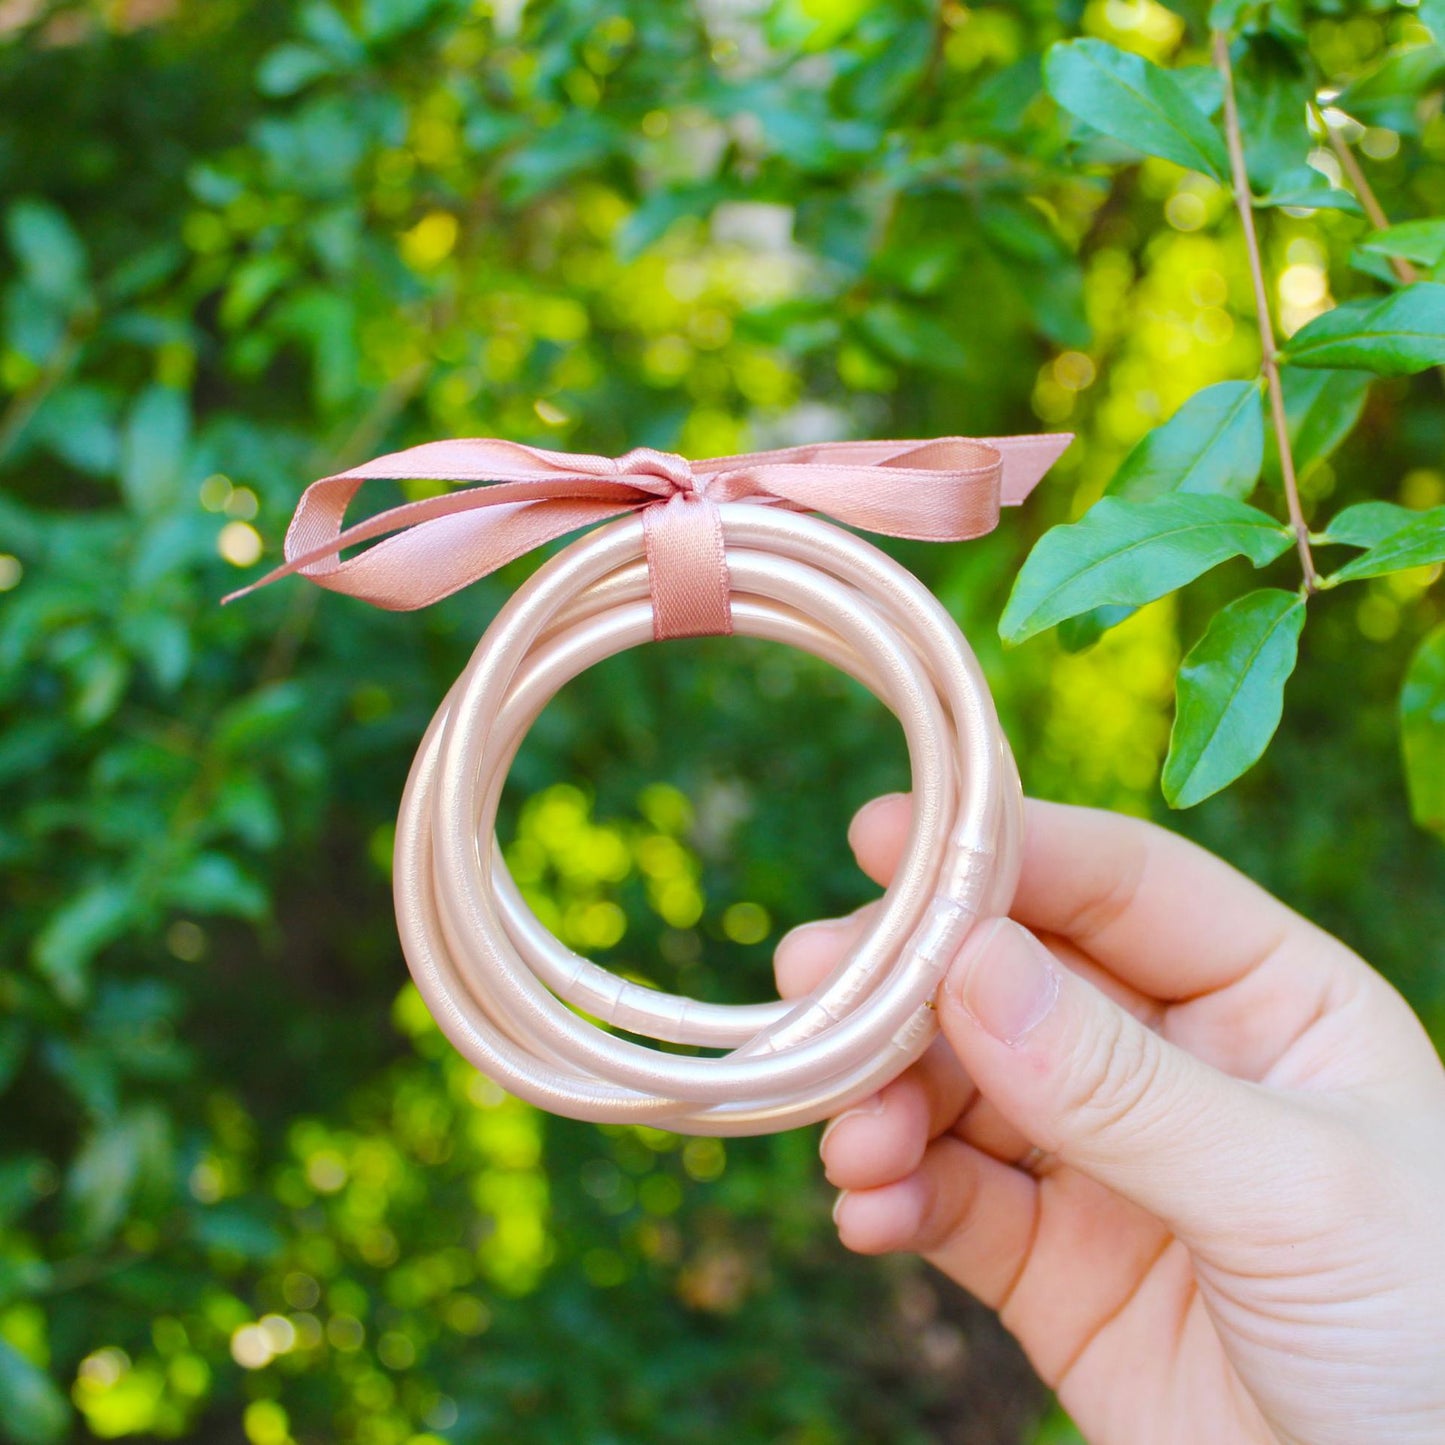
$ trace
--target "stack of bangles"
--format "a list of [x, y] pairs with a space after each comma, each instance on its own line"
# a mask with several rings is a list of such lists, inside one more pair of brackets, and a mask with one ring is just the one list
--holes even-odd
[[[812, 1123], [870, 1095], [918, 1059], [938, 1031], [932, 996], [976, 920], [1007, 912], [1018, 879], [1023, 799], [1014, 762], [974, 653], [944, 608], [913, 575], [863, 539], [803, 512], [817, 508], [851, 522], [849, 501], [870, 492], [862, 525], [904, 536], [977, 536], [995, 523], [999, 501], [1021, 501], [1069, 439], [1052, 437], [839, 444], [689, 464], [667, 453], [633, 453], [619, 460], [551, 453], [494, 442], [432, 443], [315, 484], [287, 535], [287, 563], [263, 581], [294, 571], [390, 608], [425, 605], [538, 543], [537, 532], [575, 530], [586, 507], [629, 514], [579, 539], [542, 565], [502, 608], [436, 713], [418, 751], [399, 811], [393, 885], [402, 946], [417, 985], [443, 1032], [464, 1056], [504, 1088], [552, 1112], [590, 1121], [639, 1123], [699, 1135], [761, 1134]], [[869, 689], [900, 719], [907, 742], [915, 803], [908, 840], [894, 878], [863, 932], [828, 976], [802, 1000], [733, 1006], [702, 1002], [625, 980], [566, 948], [539, 923], [508, 873], [494, 829], [507, 772], [530, 727], [559, 688], [597, 662], [652, 639], [728, 631], [791, 645], [827, 661]], [[491, 484], [408, 505], [343, 532], [340, 516], [366, 477], [474, 477], [483, 472]], [[878, 492], [906, 485], [929, 515], [880, 526]], [[720, 1052], [714, 1056], [661, 1051], [609, 1031]], [[342, 546], [397, 532], [344, 562]]]

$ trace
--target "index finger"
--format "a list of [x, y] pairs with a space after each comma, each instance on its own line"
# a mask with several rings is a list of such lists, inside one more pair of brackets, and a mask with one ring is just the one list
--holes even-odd
[[[1010, 914], [1033, 930], [1071, 939], [1117, 977], [1156, 999], [1178, 1001], [1230, 987], [1267, 961], [1306, 944], [1316, 968], [1329, 953], [1337, 964], [1354, 957], [1344, 946], [1207, 850], [1153, 823], [1100, 810], [1027, 799], [1022, 873]], [[865, 871], [884, 883], [893, 875], [906, 836], [910, 806], [907, 795], [895, 795], [866, 806], [855, 819], [849, 838]]]

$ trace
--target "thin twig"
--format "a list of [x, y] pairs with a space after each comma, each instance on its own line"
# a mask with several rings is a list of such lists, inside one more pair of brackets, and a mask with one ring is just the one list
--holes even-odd
[[[1371, 225], [1376, 230], [1386, 230], [1390, 222], [1352, 148], [1341, 133], [1328, 122], [1317, 105], [1312, 105], [1315, 116], [1324, 133]], [[1419, 278], [1419, 273], [1410, 261], [1404, 257], [1392, 256], [1387, 259], [1402, 284], [1414, 284]]]
[[1245, 159], [1227, 35], [1217, 31], [1213, 35], [1213, 59], [1223, 81], [1225, 128], [1231, 169], [1235, 206], [1243, 228], [1253, 286], [1262, 354], [1262, 367], [1266, 380], [1291, 526], [1295, 536], [1307, 594], [1319, 591], [1319, 580], [1311, 551], [1308, 528], [1303, 514], [1288, 431], [1277, 353]]

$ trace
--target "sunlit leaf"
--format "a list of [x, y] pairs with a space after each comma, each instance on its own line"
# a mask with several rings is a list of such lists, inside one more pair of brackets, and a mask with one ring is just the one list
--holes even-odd
[[1185, 657], [1178, 674], [1176, 714], [1162, 780], [1165, 796], [1173, 807], [1190, 807], [1226, 787], [1260, 758], [1278, 726], [1282, 713], [1284, 686], [1296, 664], [1298, 641], [1305, 620], [1305, 605], [1301, 595], [1276, 589], [1259, 589], [1236, 600], [1216, 614], [1205, 633]]
[[1188, 92], [1169, 72], [1136, 55], [1099, 40], [1087, 39], [1057, 43], [1046, 53], [1044, 74], [1048, 91], [1060, 105], [1097, 130], [1140, 151], [1222, 179], [1228, 173], [1228, 160], [1221, 134], [1195, 104]]
[[1332, 584], [1364, 579], [1445, 561], [1445, 506], [1414, 514], [1414, 519], [1376, 543], [1328, 578]]
[[1418, 265], [1434, 266], [1445, 260], [1445, 218], [1431, 218], [1404, 222], [1373, 232], [1357, 244], [1357, 249], [1366, 253], [1391, 258], [1403, 259]]
[[823, 50], [839, 41], [851, 31], [873, 4], [873, 0], [775, 0], [767, 15], [768, 34], [773, 44], [783, 48], [798, 47], [808, 50]]
[[1445, 50], [1435, 43], [1403, 47], [1391, 50], [1346, 87], [1331, 103], [1364, 124], [1410, 133], [1418, 131], [1420, 122], [1418, 113], [1420, 98], [1445, 75]]
[[1226, 496], [1169, 493], [1141, 503], [1106, 496], [1077, 522], [1052, 528], [1035, 547], [1019, 573], [999, 626], [1004, 640], [1017, 643], [1058, 622], [1104, 604], [1143, 605], [1182, 586], [1223, 561], [1242, 555], [1258, 567], [1280, 555], [1292, 542], [1290, 532], [1269, 515]]
[[1322, 542], [1343, 544], [1366, 548], [1373, 547], [1412, 523], [1420, 516], [1419, 512], [1394, 503], [1379, 500], [1358, 503], [1344, 508], [1331, 519], [1319, 538]]
[[1307, 210], [1330, 209], [1361, 215], [1362, 208], [1358, 200], [1349, 192], [1336, 188], [1322, 175], [1311, 167], [1304, 165], [1277, 175], [1267, 190], [1255, 197], [1255, 205], [1262, 207], [1274, 207]]
[[1380, 301], [1355, 301], [1342, 304], [1311, 321], [1290, 339], [1281, 358], [1291, 365], [1318, 368], [1357, 368], [1388, 376], [1409, 374], [1445, 362], [1445, 284], [1421, 282], [1402, 288]]
[[1243, 498], [1252, 490], [1259, 476], [1264, 450], [1264, 415], [1259, 387], [1255, 382], [1231, 381], [1207, 387], [1186, 401], [1170, 420], [1147, 434], [1127, 457], [1108, 486], [1111, 493], [1130, 500], [1144, 500], [1171, 491], [1210, 493]]

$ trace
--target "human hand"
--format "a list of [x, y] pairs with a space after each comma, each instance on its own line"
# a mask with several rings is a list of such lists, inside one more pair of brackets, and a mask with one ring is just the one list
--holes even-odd
[[[937, 996], [942, 1033], [920, 1062], [874, 1097], [831, 1122], [820, 1147], [829, 1180], [843, 1190], [834, 1214], [844, 1245], [863, 1254], [915, 1250], [998, 1312], [1092, 1445], [1438, 1445], [1445, 1440], [1445, 1071], [1420, 1023], [1396, 991], [1354, 953], [1211, 855], [1161, 828], [1105, 812], [1029, 801], [1023, 873], [1010, 920], [979, 923]], [[866, 925], [866, 911], [797, 928], [779, 943], [775, 966], [783, 995], [801, 995], [826, 975]], [[890, 880], [908, 828], [909, 799], [895, 794], [864, 806], [849, 832], [859, 863], [880, 884]]]

